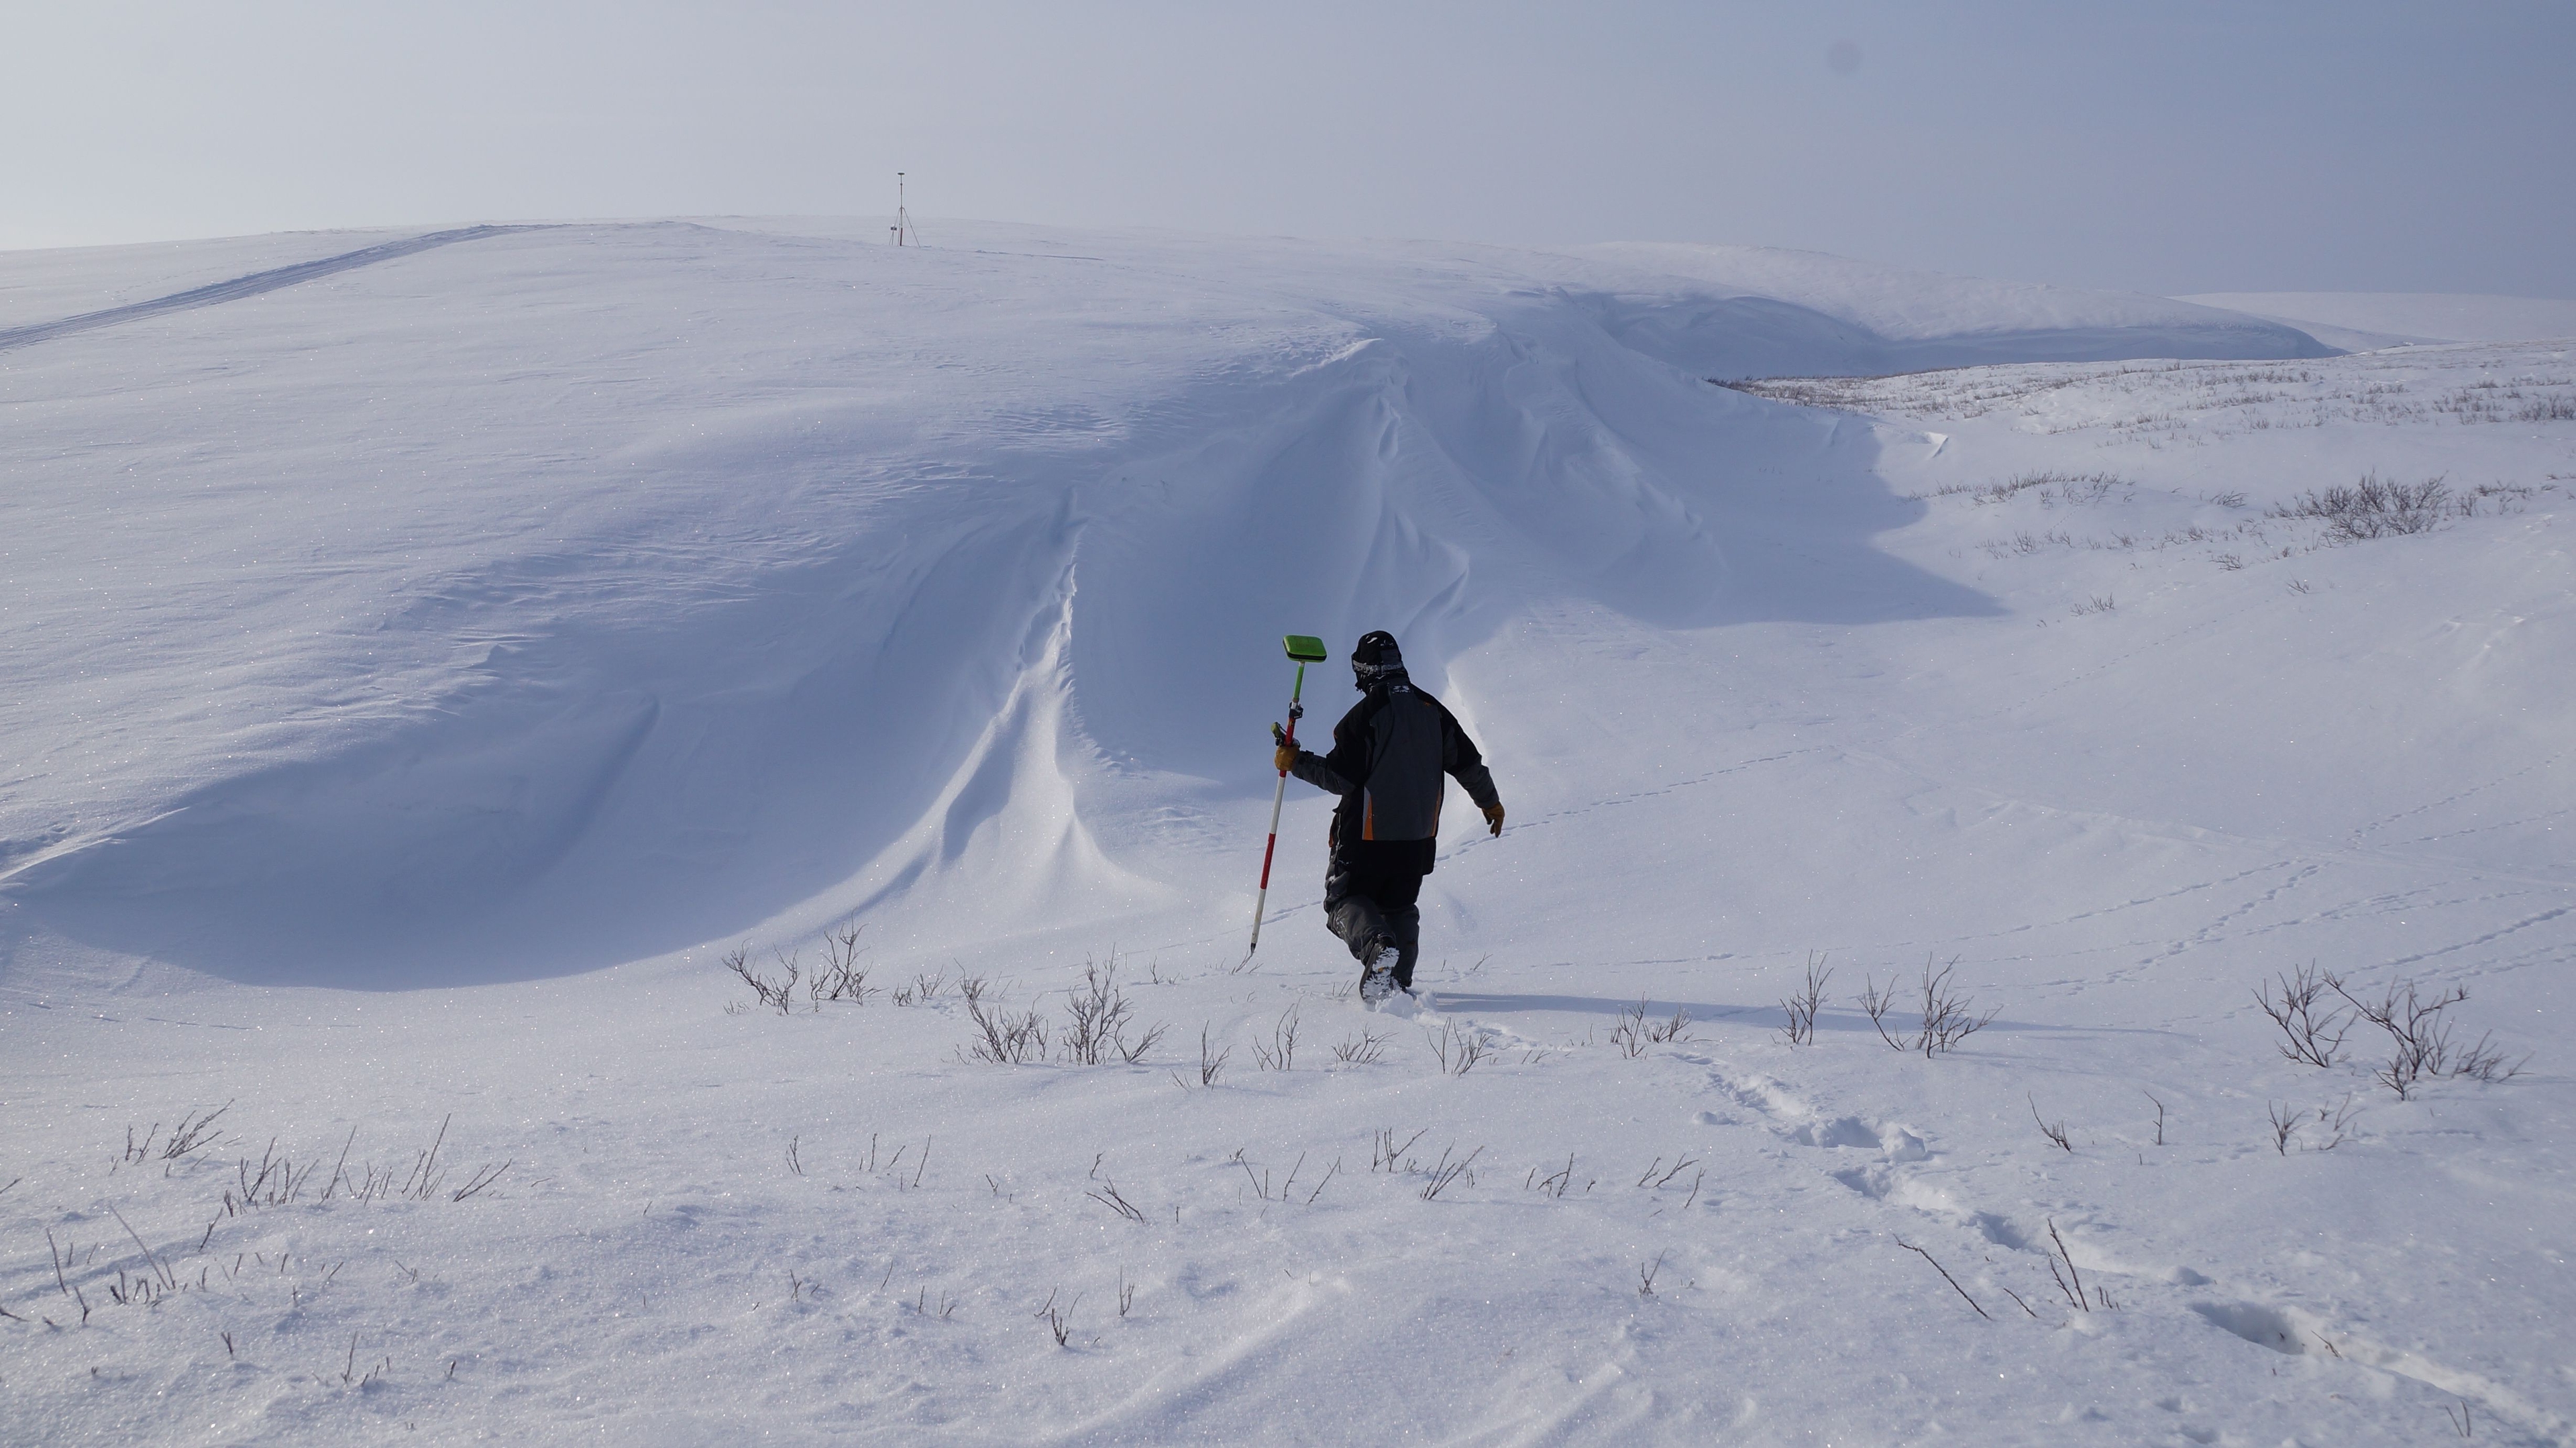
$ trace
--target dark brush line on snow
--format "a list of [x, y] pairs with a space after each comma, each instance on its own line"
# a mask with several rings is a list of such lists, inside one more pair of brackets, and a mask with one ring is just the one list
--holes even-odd
[[481, 225], [426, 234], [206, 285], [173, 295], [19, 328], [0, 330], [0, 351], [72, 334], [177, 311], [189, 310], [260, 294], [346, 271], [454, 243], [540, 228], [532, 226]]

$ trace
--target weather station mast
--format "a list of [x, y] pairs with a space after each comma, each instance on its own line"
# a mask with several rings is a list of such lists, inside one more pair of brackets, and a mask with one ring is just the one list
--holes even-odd
[[898, 208], [895, 224], [889, 228], [893, 246], [918, 245], [918, 238], [913, 229], [905, 202], [905, 172], [898, 170]]

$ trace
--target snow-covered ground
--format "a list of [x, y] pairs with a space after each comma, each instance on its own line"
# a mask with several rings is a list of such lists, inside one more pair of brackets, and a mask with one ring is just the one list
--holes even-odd
[[2359, 350], [2402, 342], [2447, 341], [2521, 341], [2576, 338], [2576, 301], [2470, 294], [2292, 292], [2207, 294], [2180, 299], [2262, 316], [2307, 330], [2337, 349]]
[[[489, 234], [56, 335], [15, 331], [403, 239], [312, 236], [0, 257], [0, 1309], [0, 1419], [9, 1442], [336, 1442], [410, 1429], [440, 1439], [1115, 1441], [2346, 1443], [2565, 1442], [2576, 1429], [2576, 1151], [2565, 1025], [2576, 936], [2568, 490], [2576, 485], [2576, 363], [2565, 344], [2486, 343], [2339, 356], [2298, 330], [2179, 302], [1923, 277], [1790, 253], [1629, 246], [1554, 253], [968, 229], [898, 252], [870, 225], [716, 220]], [[1324, 799], [1293, 785], [1264, 949], [1244, 961], [1289, 633], [1384, 626], [1485, 747], [1512, 815], [1500, 840], [1456, 824], [1425, 891], [1426, 1001], [1371, 1015], [1316, 915]], [[2510, 1080], [2374, 1085], [2386, 1034], [2360, 1026], [2330, 1068], [2285, 1061], [2255, 991], [2313, 963], [2369, 1001], [2401, 981], [2527, 1066]], [[986, 1064], [958, 980], [1062, 1037], [1072, 991], [1114, 962], [1138, 1064]], [[1991, 1022], [1944, 1054], [1890, 1050], [1856, 1001], [1866, 984], [1917, 992], [1927, 962]], [[810, 973], [853, 925], [868, 997], [765, 1010], [721, 958]], [[1832, 972], [1812, 1045], [1786, 1043], [1781, 1005], [1811, 964]], [[2296, 515], [2369, 477], [2402, 514]], [[1351, 698], [1337, 663], [1308, 679], [1314, 729]]]

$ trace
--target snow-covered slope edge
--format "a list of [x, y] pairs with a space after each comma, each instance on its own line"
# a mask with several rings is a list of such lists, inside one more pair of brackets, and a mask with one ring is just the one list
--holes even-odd
[[[7, 466], [17, 569], [7, 721], [31, 766], [0, 806], [0, 885], [33, 925], [112, 950], [253, 977], [389, 985], [602, 965], [745, 929], [801, 902], [846, 909], [963, 852], [982, 828], [1015, 842], [988, 866], [1016, 879], [1086, 854], [1079, 812], [1002, 828], [1025, 761], [1072, 751], [1074, 775], [1148, 779], [1165, 842], [1185, 846], [1259, 784], [1219, 724], [1268, 691], [1268, 640], [1284, 617], [1336, 634], [1391, 620], [1435, 660], [1550, 599], [1590, 599], [1664, 626], [1783, 616], [1848, 619], [1981, 609], [1978, 599], [1874, 554], [1867, 536], [1911, 514], [1868, 480], [1870, 436], [1700, 386], [1710, 338], [1756, 370], [1875, 370], [1904, 357], [2313, 348], [2219, 314], [2138, 316], [2136, 300], [1947, 281], [1907, 309], [1907, 278], [1822, 257], [1664, 250], [1603, 262], [1487, 250], [1085, 239], [1078, 254], [1022, 234], [905, 253], [829, 239], [648, 224], [488, 235], [295, 287], [0, 353], [23, 395]], [[1042, 745], [975, 742], [1034, 689], [1085, 726]], [[1112, 912], [1160, 894], [1145, 880], [1085, 865], [1059, 903]], [[1750, 275], [1795, 301], [1645, 267], [1645, 260]], [[1836, 580], [1776, 565], [1792, 538]], [[1794, 495], [1757, 479], [1788, 464]]]
[[1618, 244], [1585, 248], [1585, 256], [1636, 268], [1640, 274], [1598, 302], [1606, 326], [1631, 345], [1705, 375], [1738, 379], [1785, 375], [1885, 374], [2006, 362], [2173, 358], [2268, 359], [2324, 357], [2337, 351], [2285, 323], [2183, 300], [1900, 271], [1823, 255], [1770, 249], [1656, 244]]
[[2415, 343], [2446, 341], [2521, 341], [2576, 337], [2576, 300], [2445, 293], [2272, 292], [2193, 295], [2179, 300], [2266, 317], [2302, 328], [2321, 327], [2361, 337], [2385, 338], [2367, 345], [2388, 345], [2397, 339]]

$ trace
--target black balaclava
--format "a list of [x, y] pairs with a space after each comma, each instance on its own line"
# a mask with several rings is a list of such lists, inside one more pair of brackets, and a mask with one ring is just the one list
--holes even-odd
[[1401, 654], [1394, 636], [1384, 631], [1371, 631], [1359, 640], [1351, 657], [1356, 687], [1364, 692], [1383, 683], [1405, 680], [1407, 675]]

